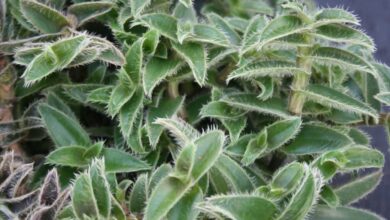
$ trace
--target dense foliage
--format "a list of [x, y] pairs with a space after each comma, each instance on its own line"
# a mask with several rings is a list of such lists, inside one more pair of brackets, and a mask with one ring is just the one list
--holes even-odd
[[[373, 190], [381, 180], [384, 155], [370, 145], [370, 138], [356, 126], [386, 123], [386, 115], [381, 112], [381, 104], [390, 104], [390, 69], [373, 58], [375, 47], [372, 39], [359, 29], [359, 19], [352, 13], [340, 8], [316, 8], [311, 1], [217, 0], [207, 1], [198, 12], [191, 0], [114, 0], [98, 1], [76, 0], [1, 0], [1, 44], [2, 61], [0, 98], [2, 106], [12, 111], [13, 119], [0, 123], [2, 155], [0, 170], [0, 212], [3, 219], [109, 219], [180, 220], [203, 219], [266, 220], [332, 219], [377, 220], [382, 218], [373, 213], [349, 206]], [[343, 174], [343, 180], [331, 181]]]

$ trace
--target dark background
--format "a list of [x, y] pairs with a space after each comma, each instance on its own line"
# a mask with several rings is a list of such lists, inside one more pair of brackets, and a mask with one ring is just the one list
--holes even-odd
[[[362, 27], [374, 40], [377, 46], [376, 58], [380, 61], [389, 65], [390, 65], [390, 42], [388, 42], [390, 37], [390, 0], [317, 0], [318, 5], [321, 7], [331, 7], [340, 6], [354, 12], [361, 20]], [[390, 219], [390, 161], [389, 146], [384, 127], [377, 126], [375, 127], [363, 127], [362, 129], [371, 135], [372, 139], [372, 146], [382, 151], [386, 158], [383, 180], [376, 190], [360, 201], [352, 206], [360, 207], [377, 213], [387, 219]], [[196, 0], [197, 6], [199, 6], [202, 0]]]

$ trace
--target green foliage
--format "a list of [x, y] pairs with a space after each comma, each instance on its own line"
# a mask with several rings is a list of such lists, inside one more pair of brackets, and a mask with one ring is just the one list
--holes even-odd
[[[370, 138], [357, 126], [385, 124], [389, 130], [388, 116], [380, 107], [390, 103], [390, 68], [374, 60], [375, 45], [372, 39], [359, 29], [359, 19], [345, 9], [331, 8], [317, 9], [310, 0], [303, 1], [227, 0], [207, 1], [198, 12], [192, 0], [129, 0], [106, 1], [62, 0], [6, 0], [0, 4], [1, 52], [7, 65], [1, 70], [0, 84], [13, 89], [16, 96], [6, 99], [1, 90], [0, 101], [4, 106], [14, 100], [13, 120], [0, 123], [0, 142], [4, 150], [17, 149], [16, 153], [7, 152], [1, 157], [0, 174], [0, 215], [6, 219], [114, 219], [161, 220], [227, 219], [240, 220], [263, 219], [275, 220], [328, 219], [383, 219], [372, 213], [349, 206], [374, 190], [383, 175], [384, 155], [370, 144]], [[346, 184], [336, 186], [332, 178], [341, 173], [351, 178]], [[359, 171], [368, 168], [377, 170], [364, 176], [356, 175]], [[36, 164], [23, 164], [21, 157]]]

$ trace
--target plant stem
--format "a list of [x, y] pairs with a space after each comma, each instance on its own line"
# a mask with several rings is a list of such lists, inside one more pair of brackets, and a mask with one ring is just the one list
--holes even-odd
[[298, 49], [297, 66], [303, 69], [304, 71], [305, 72], [300, 72], [295, 75], [293, 80], [292, 87], [292, 94], [290, 98], [289, 105], [289, 111], [294, 114], [296, 115], [300, 115], [302, 114], [302, 110], [305, 102], [305, 97], [301, 92], [300, 94], [299, 90], [304, 90], [308, 84], [309, 83], [312, 64], [311, 59], [307, 58], [306, 55], [310, 52], [310, 48], [304, 47], [299, 47]]

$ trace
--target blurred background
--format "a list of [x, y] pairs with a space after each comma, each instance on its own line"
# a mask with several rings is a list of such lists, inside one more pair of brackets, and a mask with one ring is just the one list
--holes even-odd
[[[316, 0], [319, 7], [342, 7], [357, 14], [361, 21], [362, 27], [374, 40], [377, 46], [376, 59], [390, 66], [390, 0]], [[364, 208], [373, 211], [390, 220], [390, 207], [389, 203], [390, 199], [390, 149], [388, 141], [385, 134], [385, 128], [380, 126], [374, 127], [363, 127], [361, 128], [371, 135], [372, 139], [372, 146], [382, 151], [386, 158], [386, 164], [384, 170], [383, 180], [376, 190], [360, 201], [352, 206]], [[213, 1], [211, 0], [195, 0], [197, 8], [199, 8], [203, 1]], [[390, 107], [387, 107], [387, 111], [390, 112]]]

